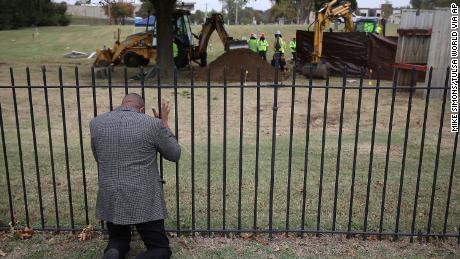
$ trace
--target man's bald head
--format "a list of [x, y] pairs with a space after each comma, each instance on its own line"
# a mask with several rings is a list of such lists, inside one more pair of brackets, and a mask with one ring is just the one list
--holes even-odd
[[145, 108], [144, 107], [144, 101], [141, 96], [135, 93], [130, 93], [125, 96], [122, 101], [122, 106], [125, 107], [133, 108], [141, 112], [144, 112]]

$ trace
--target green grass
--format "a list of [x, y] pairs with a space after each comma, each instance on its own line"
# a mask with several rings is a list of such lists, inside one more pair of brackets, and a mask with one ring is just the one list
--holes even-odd
[[[285, 228], [289, 140], [290, 90], [280, 90], [275, 164], [273, 226], [278, 229]], [[206, 91], [195, 89], [195, 203], [196, 228], [207, 228], [207, 142]], [[245, 93], [242, 177], [242, 229], [253, 227], [255, 156], [255, 91], [247, 89]], [[226, 228], [236, 228], [238, 223], [239, 143], [239, 89], [228, 92], [227, 193]], [[316, 228], [319, 189], [323, 90], [315, 90], [312, 100], [310, 144], [308, 159], [305, 228], [312, 229]], [[355, 131], [357, 92], [347, 92], [345, 109], [337, 209], [337, 229], [347, 229]], [[211, 162], [211, 228], [222, 228], [223, 140], [223, 122], [222, 91], [216, 88], [212, 93], [211, 114], [212, 127]], [[306, 90], [298, 89], [296, 96], [296, 107], [292, 161], [291, 199], [289, 220], [291, 229], [301, 228], [303, 178], [306, 117]], [[394, 231], [403, 146], [407, 94], [400, 93], [396, 101], [395, 118], [389, 164], [387, 193], [383, 226], [385, 231]], [[364, 93], [357, 157], [352, 229], [360, 231], [363, 227], [372, 121], [372, 91]], [[190, 100], [191, 95], [179, 95], [179, 140], [182, 147], [182, 156], [179, 169], [180, 217], [180, 226], [183, 230], [192, 228]], [[331, 90], [330, 97], [324, 167], [321, 218], [321, 229], [330, 229], [332, 225], [335, 175], [337, 151], [338, 113], [340, 92]], [[261, 97], [261, 127], [258, 198], [258, 228], [268, 228], [271, 163], [271, 118], [272, 89], [263, 89]], [[423, 99], [415, 98], [409, 135], [400, 219], [400, 231], [410, 231], [420, 142]], [[387, 137], [389, 91], [384, 91], [380, 100], [370, 197], [368, 230], [378, 231]], [[55, 226], [54, 203], [43, 90], [33, 90], [39, 164], [46, 226]], [[85, 225], [81, 166], [74, 90], [65, 90], [71, 178], [75, 224], [80, 227]], [[426, 230], [435, 160], [440, 102], [432, 99], [430, 108], [416, 224], [416, 230]], [[59, 106], [59, 90], [49, 90], [58, 201], [61, 226], [70, 226], [70, 220], [62, 129], [61, 112]], [[24, 205], [13, 109], [11, 93], [3, 91], [1, 96], [14, 204], [14, 211], [19, 225], [25, 225]], [[40, 218], [35, 167], [27, 100], [27, 91], [18, 90], [22, 144], [31, 225], [40, 228]], [[441, 148], [433, 216], [433, 231], [442, 231], [452, 155], [452, 135], [446, 129]], [[92, 102], [90, 89], [82, 89], [83, 134], [88, 192], [90, 223], [95, 224], [94, 210], [97, 181], [96, 167], [89, 149], [89, 134], [87, 125], [92, 117]], [[166, 183], [165, 190], [169, 213], [166, 223], [168, 228], [176, 228], [175, 165], [165, 161], [164, 172]], [[459, 218], [458, 189], [454, 183], [447, 229], [455, 233]], [[107, 89], [100, 88], [98, 92], [98, 113], [108, 110]], [[9, 223], [7, 195], [1, 195], [0, 223], [5, 224]], [[156, 91], [147, 91], [147, 106], [156, 105]], [[117, 89], [114, 93], [114, 103], [118, 104], [123, 93]], [[165, 90], [161, 93], [172, 101], [173, 97], [171, 91]], [[6, 183], [5, 174], [0, 174], [1, 183]], [[6, 185], [2, 184], [2, 193], [6, 193]], [[4, 168], [4, 161], [0, 160], [0, 168]]]
[[[194, 237], [170, 237], [170, 243], [174, 258], [303, 258], [318, 257], [335, 258], [340, 257], [375, 258], [409, 257], [420, 258], [428, 257], [433, 258], [455, 258], [460, 252], [458, 245], [453, 241], [422, 243], [409, 243], [408, 240], [395, 242], [385, 240], [376, 242], [359, 239], [346, 239], [342, 237], [327, 237], [317, 238], [308, 236], [302, 239], [282, 236], [276, 236], [270, 242], [266, 237], [262, 236], [255, 239], [241, 239], [217, 237], [212, 238]], [[34, 235], [31, 239], [23, 241], [8, 233], [0, 234], [0, 251], [6, 252], [6, 258], [100, 258], [108, 240], [101, 235], [87, 241], [79, 241], [76, 235], [68, 234], [53, 235], [44, 233]], [[144, 249], [141, 239], [136, 235], [131, 243], [131, 250], [126, 258], [133, 258]]]
[[[0, 32], [0, 49], [9, 50], [0, 52], [0, 85], [10, 85], [8, 66], [14, 66], [16, 84], [26, 84], [24, 66], [31, 66], [32, 85], [42, 85], [39, 65], [48, 65], [48, 83], [56, 85], [58, 81], [57, 65], [64, 66], [64, 85], [74, 85], [73, 66], [80, 64], [81, 85], [90, 85], [89, 68], [93, 60], [69, 60], [61, 56], [72, 49], [89, 52], [104, 45], [110, 46], [114, 42], [113, 33], [119, 26], [40, 27], [38, 40], [32, 40], [33, 29]], [[275, 171], [273, 224], [275, 228], [284, 228], [286, 207], [291, 89], [281, 89], [279, 93]], [[310, 146], [308, 156], [305, 228], [316, 228], [320, 171], [321, 131], [323, 117], [324, 89], [314, 89], [312, 96]], [[253, 220], [255, 157], [256, 94], [254, 89], [245, 89], [242, 197], [242, 228], [252, 228]], [[301, 220], [305, 135], [307, 112], [307, 89], [298, 89], [295, 97], [294, 136], [291, 178], [290, 228], [299, 228]], [[207, 207], [207, 142], [206, 91], [198, 88], [195, 92], [195, 152], [196, 228], [205, 228]], [[337, 217], [337, 228], [347, 229], [356, 119], [357, 91], [352, 90], [346, 92]], [[211, 147], [211, 228], [220, 228], [222, 223], [223, 90], [213, 88], [211, 101], [212, 140]], [[321, 215], [321, 228], [330, 229], [332, 224], [338, 129], [340, 106], [340, 91], [331, 89], [329, 98]], [[363, 214], [366, 195], [374, 90], [365, 90], [363, 96], [355, 185], [355, 192], [352, 222], [352, 230], [363, 230]], [[383, 230], [394, 230], [408, 94], [398, 91], [395, 107], [392, 145], [389, 160], [388, 181]], [[400, 230], [407, 232], [410, 228], [420, 145], [421, 128], [423, 121], [424, 99], [418, 94], [414, 97], [409, 135], [401, 208]], [[179, 90], [179, 139], [184, 152], [179, 166], [181, 228], [191, 228], [191, 112], [191, 90]], [[261, 130], [258, 201], [258, 227], [267, 229], [271, 166], [273, 89], [263, 89], [261, 96]], [[230, 89], [228, 93], [227, 200], [227, 228], [234, 228], [237, 224], [238, 209], [239, 89]], [[369, 230], [378, 230], [386, 148], [391, 92], [382, 90], [379, 102], [375, 152], [370, 193]], [[38, 156], [46, 226], [54, 226], [54, 199], [43, 89], [32, 89], [38, 146]], [[439, 126], [440, 100], [431, 99], [427, 124], [427, 133], [415, 230], [424, 230], [427, 224]], [[84, 226], [83, 186], [76, 107], [75, 89], [65, 89], [65, 93], [72, 193], [76, 227]], [[19, 225], [25, 225], [24, 203], [11, 89], [1, 89], [0, 96], [3, 111], [9, 168], [12, 186], [15, 214]], [[59, 90], [50, 89], [49, 94], [58, 201], [61, 226], [70, 226], [69, 204], [67, 194], [68, 186], [65, 164]], [[25, 174], [31, 225], [39, 227], [38, 195], [27, 91], [17, 90]], [[440, 155], [433, 219], [433, 231], [442, 231], [452, 155], [453, 135], [447, 130], [448, 121], [446, 116]], [[97, 186], [96, 167], [89, 149], [89, 136], [88, 125], [93, 116], [91, 89], [81, 89], [83, 137], [88, 194], [90, 223], [95, 224], [94, 209]], [[166, 220], [169, 228], [176, 228], [175, 193], [175, 165], [165, 162], [166, 196], [170, 217]], [[460, 217], [458, 179], [454, 177], [447, 231], [455, 233]], [[271, 36], [278, 27], [274, 25], [228, 26], [229, 34], [237, 38], [259, 31]], [[109, 111], [107, 81], [98, 79], [97, 101], [98, 113]], [[9, 224], [7, 195], [0, 195], [0, 224]], [[211, 38], [210, 61], [224, 51], [215, 33]], [[146, 89], [146, 107], [157, 106], [157, 90]], [[280, 28], [287, 37], [306, 26], [288, 25]], [[0, 192], [6, 194], [4, 162], [1, 158]], [[117, 88], [114, 93], [114, 106], [120, 103], [124, 91]], [[132, 33], [133, 26], [121, 26], [123, 36]], [[174, 97], [171, 90], [163, 90], [162, 94], [172, 101]], [[114, 83], [123, 82], [117, 69], [114, 74]], [[330, 83], [337, 86], [341, 79], [333, 78]], [[306, 84], [306, 79], [298, 77], [298, 83]], [[155, 84], [156, 80], [150, 79], [147, 84]], [[365, 85], [374, 83], [365, 79]], [[131, 86], [138, 86], [138, 82], [130, 83]], [[325, 84], [315, 80], [314, 84]], [[456, 162], [455, 173], [459, 166]]]

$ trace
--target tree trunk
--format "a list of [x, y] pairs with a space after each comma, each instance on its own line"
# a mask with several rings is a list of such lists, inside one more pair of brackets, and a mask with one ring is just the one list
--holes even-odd
[[157, 64], [160, 69], [160, 74], [162, 78], [166, 79], [170, 79], [173, 74], [174, 66], [172, 46], [173, 36], [173, 26], [172, 22], [174, 9], [175, 11], [176, 0], [150, 0], [154, 6], [156, 19], [157, 19], [157, 53]]

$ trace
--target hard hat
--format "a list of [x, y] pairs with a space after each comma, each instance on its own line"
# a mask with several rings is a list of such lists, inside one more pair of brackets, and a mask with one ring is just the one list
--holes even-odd
[[251, 33], [250, 36], [252, 37], [256, 37], [256, 34], [255, 33]]
[[278, 29], [275, 33], [275, 35], [281, 35], [281, 33]]

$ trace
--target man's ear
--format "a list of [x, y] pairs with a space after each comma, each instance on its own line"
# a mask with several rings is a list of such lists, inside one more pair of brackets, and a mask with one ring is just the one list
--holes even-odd
[[140, 113], [145, 113], [145, 107], [142, 107], [139, 109]]

